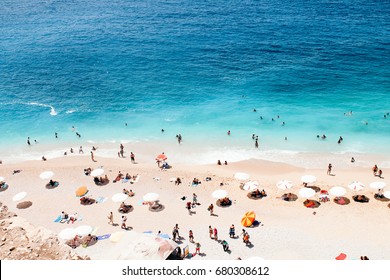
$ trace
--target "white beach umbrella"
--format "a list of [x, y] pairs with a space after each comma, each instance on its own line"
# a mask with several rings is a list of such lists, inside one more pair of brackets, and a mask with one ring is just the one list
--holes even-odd
[[255, 190], [259, 188], [259, 184], [258, 181], [250, 181], [246, 183], [245, 183], [243, 187], [243, 189], [249, 191], [247, 190], [251, 191]]
[[64, 229], [58, 234], [59, 238], [66, 240], [69, 240], [74, 238], [77, 234], [75, 229], [73, 228], [66, 228]]
[[129, 196], [123, 193], [117, 193], [112, 196], [112, 200], [115, 202], [124, 202]]
[[390, 199], [390, 191], [386, 191], [382, 194], [387, 198]]
[[124, 231], [118, 231], [116, 232], [115, 232], [112, 234], [111, 235], [109, 238], [110, 241], [114, 243], [116, 243], [120, 241], [125, 233]]
[[84, 225], [80, 226], [76, 228], [75, 229], [76, 234], [81, 236], [85, 236], [91, 233], [92, 233], [93, 229], [91, 226], [87, 225]]
[[289, 189], [293, 187], [293, 185], [291, 181], [286, 180], [282, 180], [277, 183], [277, 188], [283, 190]]
[[2, 182], [6, 179], [4, 177], [0, 177], [0, 182]]
[[159, 194], [155, 193], [148, 193], [144, 195], [143, 198], [144, 201], [149, 202], [157, 201], [159, 198]]
[[54, 172], [50, 171], [46, 171], [44, 172], [43, 172], [40, 174], [40, 178], [45, 180], [48, 179], [52, 178], [54, 176]]
[[219, 189], [215, 191], [212, 194], [213, 197], [217, 199], [221, 199], [227, 197], [228, 194], [226, 190]]
[[337, 197], [341, 197], [341, 196], [345, 195], [346, 191], [347, 190], [343, 187], [337, 186], [333, 187], [329, 190], [329, 192], [330, 194]]
[[299, 191], [299, 195], [302, 197], [306, 198], [310, 198], [314, 196], [315, 195], [315, 191], [313, 189], [309, 188], [301, 188]]
[[365, 186], [364, 185], [363, 183], [357, 181], [353, 181], [352, 183], [348, 185], [348, 188], [354, 191], [359, 191], [363, 190]]
[[316, 181], [318, 179], [315, 176], [311, 175], [305, 175], [301, 177], [301, 181], [305, 183], [312, 183]]
[[100, 176], [104, 174], [104, 170], [100, 168], [96, 169], [95, 168], [92, 172], [91, 170], [91, 176], [94, 177]]
[[234, 174], [234, 177], [239, 180], [248, 180], [250, 176], [249, 175], [249, 174], [241, 172], [238, 172]]
[[21, 200], [25, 198], [27, 194], [26, 192], [21, 192], [19, 193], [14, 196], [13, 196], [12, 200], [16, 202]]
[[379, 190], [382, 189], [386, 187], [386, 183], [385, 182], [377, 181], [375, 182], [370, 183], [369, 187], [375, 189]]

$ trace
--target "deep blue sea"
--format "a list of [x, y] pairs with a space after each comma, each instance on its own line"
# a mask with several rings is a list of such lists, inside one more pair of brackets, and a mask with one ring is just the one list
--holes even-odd
[[[371, 153], [390, 153], [390, 116], [384, 117], [390, 110], [390, 2], [375, 0], [280, 0], [246, 1], [214, 0], [204, 1], [56, 0], [1, 0], [0, 15], [0, 158], [28, 153], [26, 139], [30, 137], [42, 143], [77, 144], [84, 142], [95, 143], [129, 141], [176, 141], [175, 134], [183, 135], [183, 145], [199, 145], [221, 148], [254, 149], [252, 134], [259, 136], [261, 150], [348, 152]], [[72, 130], [73, 125], [81, 135], [81, 141]], [[316, 139], [321, 134], [327, 134], [327, 140]], [[341, 144], [336, 143], [341, 135], [344, 139]], [[53, 138], [56, 131], [60, 139]]]

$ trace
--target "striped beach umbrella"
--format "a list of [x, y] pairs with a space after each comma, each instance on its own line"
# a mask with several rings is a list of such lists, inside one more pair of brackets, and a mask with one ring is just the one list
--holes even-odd
[[246, 212], [244, 216], [241, 220], [241, 224], [245, 227], [250, 227], [253, 223], [255, 220], [256, 216], [255, 212], [251, 211], [247, 211], [249, 212]]

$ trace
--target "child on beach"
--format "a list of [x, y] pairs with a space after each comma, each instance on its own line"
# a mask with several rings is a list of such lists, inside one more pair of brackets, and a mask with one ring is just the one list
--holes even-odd
[[229, 234], [230, 238], [234, 238], [235, 236], [235, 228], [234, 224], [232, 224], [229, 230]]
[[214, 207], [212, 203], [208, 208], [208, 209], [210, 212], [210, 216], [213, 216], [214, 215], [213, 211]]
[[127, 217], [126, 216], [122, 216], [122, 223], [121, 228], [123, 229], [127, 229], [126, 223], [127, 219]]
[[200, 254], [200, 248], [201, 246], [199, 242], [197, 242], [196, 245], [196, 249], [194, 255], [199, 254]]

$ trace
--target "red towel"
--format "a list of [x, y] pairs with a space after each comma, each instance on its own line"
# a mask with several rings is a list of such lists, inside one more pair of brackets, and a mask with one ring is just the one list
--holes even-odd
[[339, 256], [338, 256], [334, 259], [339, 260], [345, 260], [347, 256], [345, 255], [347, 254], [341, 253], [340, 252]]

